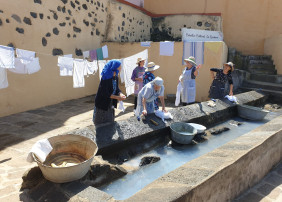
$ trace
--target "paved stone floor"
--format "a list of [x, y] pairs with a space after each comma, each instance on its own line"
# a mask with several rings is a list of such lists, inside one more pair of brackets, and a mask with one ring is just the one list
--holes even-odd
[[[68, 101], [54, 105], [20, 113], [0, 118], [0, 202], [5, 201], [20, 201], [19, 197], [22, 180], [21, 178], [24, 172], [30, 168], [37, 165], [34, 163], [29, 164], [26, 160], [27, 155], [33, 144], [38, 140], [51, 137], [74, 129], [87, 126], [92, 124], [92, 120], [94, 101], [93, 103], [94, 97], [90, 96], [84, 98]], [[282, 165], [281, 163], [277, 169], [271, 172], [264, 180], [241, 197], [237, 201], [282, 201]], [[125, 105], [124, 105], [126, 109], [124, 113], [117, 110], [116, 115], [116, 120], [123, 120], [133, 116], [133, 99], [132, 97], [126, 100]], [[166, 101], [167, 109], [173, 108], [175, 104], [167, 102]]]
[[282, 162], [280, 162], [280, 164], [273, 169], [269, 174], [262, 179], [259, 183], [248, 190], [235, 200], [233, 201], [236, 202], [259, 202], [257, 201], [266, 202], [281, 202], [282, 200]]
[[[21, 186], [23, 173], [30, 168], [36, 166], [36, 163], [29, 164], [26, 160], [27, 155], [33, 144], [38, 140], [51, 137], [74, 129], [84, 127], [93, 124], [92, 121], [94, 101], [94, 96], [90, 96], [84, 98], [67, 101], [54, 105], [20, 113], [0, 118], [0, 201], [19, 201], [19, 190]], [[124, 104], [125, 110], [124, 114], [122, 111], [116, 110], [116, 120], [123, 120], [133, 116], [133, 97], [129, 97]], [[174, 106], [172, 103], [167, 102], [167, 110]]]

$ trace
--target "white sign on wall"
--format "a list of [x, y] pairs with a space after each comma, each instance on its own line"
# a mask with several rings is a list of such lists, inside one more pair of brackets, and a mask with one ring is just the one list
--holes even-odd
[[223, 33], [219, 31], [214, 31], [200, 30], [194, 29], [182, 28], [182, 41], [192, 42], [203, 41], [223, 41]]

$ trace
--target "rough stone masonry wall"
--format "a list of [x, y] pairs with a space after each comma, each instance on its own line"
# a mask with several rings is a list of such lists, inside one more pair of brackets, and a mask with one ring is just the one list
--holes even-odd
[[182, 39], [181, 28], [186, 27], [186, 28], [195, 29], [215, 31], [222, 31], [222, 18], [219, 16], [215, 16], [195, 15], [173, 15], [171, 16], [152, 18], [152, 35], [151, 40], [154, 41], [163, 41], [167, 40], [176, 41], [181, 41]]
[[24, 111], [58, 103], [63, 101], [82, 97], [96, 93], [99, 82], [98, 74], [85, 78], [85, 88], [73, 89], [72, 77], [60, 77], [57, 65], [57, 59], [56, 55], [71, 54], [76, 58], [80, 58], [83, 51], [94, 49], [101, 47], [101, 42], [106, 40], [129, 41], [150, 40], [150, 29], [146, 27], [151, 27], [151, 18], [132, 7], [117, 2], [112, 0], [34, 0], [8, 1], [0, 0], [0, 45], [8, 45], [27, 50], [35, 51], [40, 62], [41, 70], [35, 74], [29, 75], [20, 75], [7, 71], [9, 87], [4, 89], [0, 89], [0, 117]]

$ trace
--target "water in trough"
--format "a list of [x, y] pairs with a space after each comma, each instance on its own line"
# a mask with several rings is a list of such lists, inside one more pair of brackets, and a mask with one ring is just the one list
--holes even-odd
[[210, 136], [208, 140], [202, 143], [195, 145], [175, 146], [170, 144], [163, 146], [161, 146], [145, 154], [136, 157], [132, 159], [125, 163], [129, 166], [139, 167], [138, 166], [143, 156], [157, 156], [161, 158], [161, 160], [153, 164], [142, 167], [135, 171], [105, 186], [98, 188], [101, 190], [111, 195], [118, 200], [123, 200], [128, 198], [158, 178], [170, 172], [184, 164], [209, 152], [219, 147], [256, 128], [275, 118], [277, 114], [273, 112], [268, 114], [264, 120], [260, 122], [250, 121], [245, 120], [238, 117], [231, 119], [237, 121], [244, 123], [239, 126], [232, 125], [229, 123], [231, 120], [225, 122], [218, 125], [219, 126], [225, 126], [231, 129], [215, 136]]

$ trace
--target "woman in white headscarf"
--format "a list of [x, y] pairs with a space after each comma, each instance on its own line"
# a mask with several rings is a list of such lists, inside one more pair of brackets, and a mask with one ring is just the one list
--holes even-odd
[[138, 99], [137, 104], [136, 113], [135, 113], [138, 118], [141, 114], [146, 115], [152, 113], [154, 113], [155, 108], [154, 107], [154, 101], [156, 98], [160, 98], [162, 106], [162, 111], [167, 112], [166, 108], [165, 107], [164, 96], [164, 92], [163, 79], [159, 77], [156, 77], [155, 79], [144, 86], [141, 90], [138, 95]]

